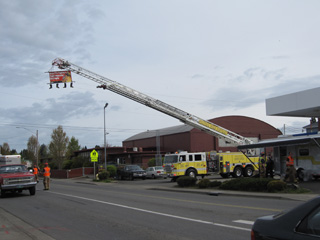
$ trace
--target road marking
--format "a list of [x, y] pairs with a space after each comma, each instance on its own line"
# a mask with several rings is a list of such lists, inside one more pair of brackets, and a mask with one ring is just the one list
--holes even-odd
[[255, 223], [253, 221], [241, 220], [236, 220], [232, 222], [239, 223], [245, 224], [252, 225]]
[[164, 213], [152, 211], [144, 209], [132, 207], [124, 205], [108, 202], [84, 197], [67, 194], [66, 194], [55, 192], [50, 191], [50, 193], [75, 198], [99, 203], [124, 208], [147, 213], [169, 217], [183, 220], [201, 223], [206, 224], [223, 227], [230, 228], [234, 229], [247, 231], [251, 231], [251, 229], [239, 227], [223, 224], [216, 223], [202, 220], [189, 218], [185, 217], [178, 216]]

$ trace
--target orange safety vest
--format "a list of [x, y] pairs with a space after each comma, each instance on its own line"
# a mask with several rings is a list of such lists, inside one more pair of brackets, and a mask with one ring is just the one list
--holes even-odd
[[50, 167], [45, 167], [44, 170], [43, 176], [45, 177], [49, 177], [50, 175]]
[[286, 165], [289, 166], [294, 166], [294, 158], [293, 160], [292, 156], [288, 156], [287, 159]]
[[34, 175], [37, 175], [38, 173], [38, 168], [34, 168], [33, 171]]

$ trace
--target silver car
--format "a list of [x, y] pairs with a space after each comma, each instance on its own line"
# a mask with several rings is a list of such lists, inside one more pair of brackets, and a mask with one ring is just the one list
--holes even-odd
[[164, 177], [163, 171], [164, 173], [164, 171], [162, 166], [157, 166], [153, 167], [148, 167], [146, 170], [147, 178], [151, 178], [153, 179], [161, 177]]

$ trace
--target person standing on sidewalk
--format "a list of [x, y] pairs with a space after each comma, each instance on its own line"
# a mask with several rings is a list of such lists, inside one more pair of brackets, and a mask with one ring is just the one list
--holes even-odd
[[291, 152], [289, 152], [289, 154], [286, 160], [286, 169], [285, 182], [293, 183], [296, 182], [296, 171], [294, 165], [294, 160], [291, 154]]
[[51, 176], [50, 167], [49, 168], [48, 163], [45, 163], [45, 166], [43, 170], [43, 175], [44, 179], [43, 177], [44, 190], [49, 190], [50, 186], [50, 174]]

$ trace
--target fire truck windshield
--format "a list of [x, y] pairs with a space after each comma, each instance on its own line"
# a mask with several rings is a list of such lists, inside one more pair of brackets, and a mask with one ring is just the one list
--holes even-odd
[[178, 155], [167, 155], [169, 156], [165, 156], [164, 160], [164, 164], [177, 163], [178, 161]]

